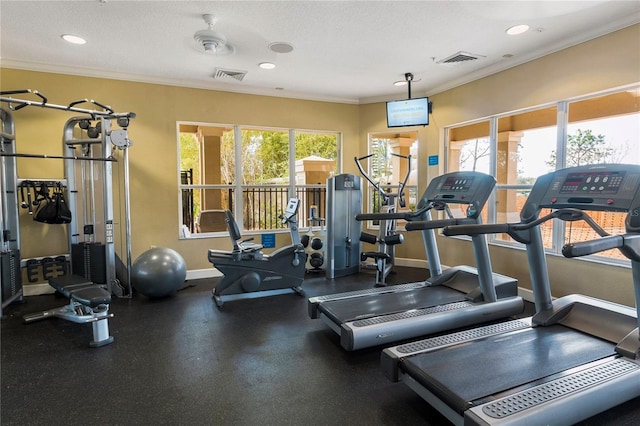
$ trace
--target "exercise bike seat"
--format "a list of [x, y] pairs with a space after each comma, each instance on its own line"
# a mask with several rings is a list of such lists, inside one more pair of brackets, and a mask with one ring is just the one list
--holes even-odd
[[255, 243], [250, 242], [251, 238], [243, 240], [236, 222], [231, 211], [229, 210], [224, 210], [225, 217], [225, 221], [227, 224], [228, 232], [233, 244], [233, 252], [247, 253], [254, 252], [262, 250], [263, 245]]
[[108, 291], [98, 286], [86, 278], [76, 275], [65, 275], [48, 279], [50, 285], [56, 290], [66, 297], [83, 305], [95, 308], [101, 305], [105, 305], [111, 303], [111, 296]]
[[245, 240], [240, 242], [234, 247], [234, 251], [239, 251], [243, 253], [259, 251], [263, 249], [263, 245], [249, 242], [249, 240]]

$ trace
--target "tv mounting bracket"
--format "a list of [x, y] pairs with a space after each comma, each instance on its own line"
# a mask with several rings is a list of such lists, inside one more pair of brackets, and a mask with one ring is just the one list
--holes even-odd
[[413, 74], [409, 72], [404, 74], [406, 82], [407, 82], [408, 90], [408, 99], [411, 99], [411, 83], [413, 80]]

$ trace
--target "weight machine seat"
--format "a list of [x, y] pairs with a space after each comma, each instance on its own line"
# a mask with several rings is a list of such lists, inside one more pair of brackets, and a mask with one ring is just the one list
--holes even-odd
[[83, 305], [95, 308], [101, 305], [105, 305], [111, 303], [111, 297], [109, 292], [83, 277], [76, 275], [65, 275], [49, 279], [49, 284], [56, 290], [66, 297]]

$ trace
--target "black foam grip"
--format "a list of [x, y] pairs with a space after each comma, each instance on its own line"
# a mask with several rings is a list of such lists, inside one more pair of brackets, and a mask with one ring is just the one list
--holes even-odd
[[377, 242], [377, 236], [370, 234], [362, 232], [360, 236], [360, 241], [372, 244], [376, 244]]
[[486, 234], [505, 233], [510, 230], [510, 224], [476, 224], [474, 225], [460, 225], [448, 226], [443, 229], [443, 234], [447, 236], [466, 235], [475, 235]]
[[360, 221], [373, 220], [403, 220], [403, 219], [407, 220], [411, 218], [413, 212], [405, 213], [362, 213], [355, 216], [356, 220]]
[[624, 246], [624, 238], [619, 235], [613, 235], [589, 241], [573, 243], [564, 245], [562, 249], [562, 254], [566, 257], [570, 258], [584, 256], [616, 248], [620, 248]]
[[405, 225], [405, 229], [408, 231], [420, 230], [437, 229], [443, 228], [448, 226], [457, 225], [468, 223], [475, 223], [475, 220], [471, 219], [461, 218], [453, 218], [449, 219], [445, 219], [424, 221], [418, 221], [410, 222]]

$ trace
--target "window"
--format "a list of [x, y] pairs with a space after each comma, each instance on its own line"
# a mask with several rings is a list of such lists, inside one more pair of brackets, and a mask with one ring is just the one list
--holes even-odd
[[283, 227], [279, 217], [291, 196], [295, 195], [302, 200], [298, 219], [300, 226], [305, 226], [310, 206], [316, 206], [317, 211], [323, 214], [326, 188], [326, 179], [338, 170], [338, 156], [339, 134], [334, 132], [315, 133], [284, 129], [266, 129], [224, 125], [189, 123], [178, 123], [179, 141], [181, 210], [180, 208], [182, 237], [203, 236], [217, 232], [227, 232], [224, 211], [231, 210], [240, 226], [245, 230], [252, 231], [276, 230]]
[[[557, 137], [557, 108], [553, 106], [500, 117], [497, 120], [497, 137], [495, 153], [496, 163], [496, 178], [497, 182], [495, 210], [495, 219], [497, 223], [519, 221], [519, 214], [530, 190], [537, 177], [553, 171], [555, 167], [548, 162], [550, 153], [555, 152]], [[541, 227], [545, 248], [553, 248], [552, 232], [553, 222], [546, 222]], [[506, 234], [499, 234], [494, 237], [503, 241], [514, 241]]]
[[[479, 121], [479, 122], [448, 129], [447, 171], [451, 172], [456, 171], [476, 171], [491, 174], [491, 165], [490, 132], [490, 125], [489, 121]], [[467, 205], [458, 204], [460, 205], [451, 204], [449, 207], [454, 217], [465, 217]], [[487, 221], [487, 205], [484, 206], [481, 215], [483, 223]]]
[[[483, 220], [498, 223], [519, 221], [519, 213], [533, 184], [538, 177], [559, 168], [596, 163], [640, 163], [640, 86], [597, 96], [591, 96], [546, 106], [493, 117], [476, 122], [448, 128], [446, 132], [447, 154], [447, 170], [476, 170], [489, 173], [496, 177], [497, 183], [494, 202], [487, 206], [483, 212]], [[563, 244], [595, 238], [595, 233], [585, 224], [580, 223], [548, 222], [541, 227], [545, 248], [558, 254]], [[610, 233], [624, 232], [624, 214], [589, 212]], [[599, 254], [596, 258], [622, 261], [626, 259], [616, 249]], [[505, 234], [489, 236], [490, 241], [511, 244], [518, 244]]]
[[[565, 154], [565, 166], [575, 166], [584, 164], [611, 163], [640, 164], [640, 88], [633, 89], [569, 102], [567, 108], [568, 112], [567, 135]], [[604, 212], [593, 212], [589, 214], [609, 233], [624, 233], [626, 213]], [[597, 234], [583, 222], [564, 223], [564, 234], [563, 243], [597, 238]], [[617, 250], [609, 250], [598, 255], [613, 259], [627, 259]]]
[[300, 217], [306, 220], [299, 220], [300, 226], [318, 226], [325, 223], [317, 221], [311, 223], [309, 220], [312, 214], [310, 209], [314, 208], [316, 218], [326, 218], [326, 187], [327, 179], [339, 173], [338, 154], [338, 135], [334, 133], [318, 133], [295, 131], [295, 185], [297, 194], [305, 194], [302, 205], [307, 207]]

